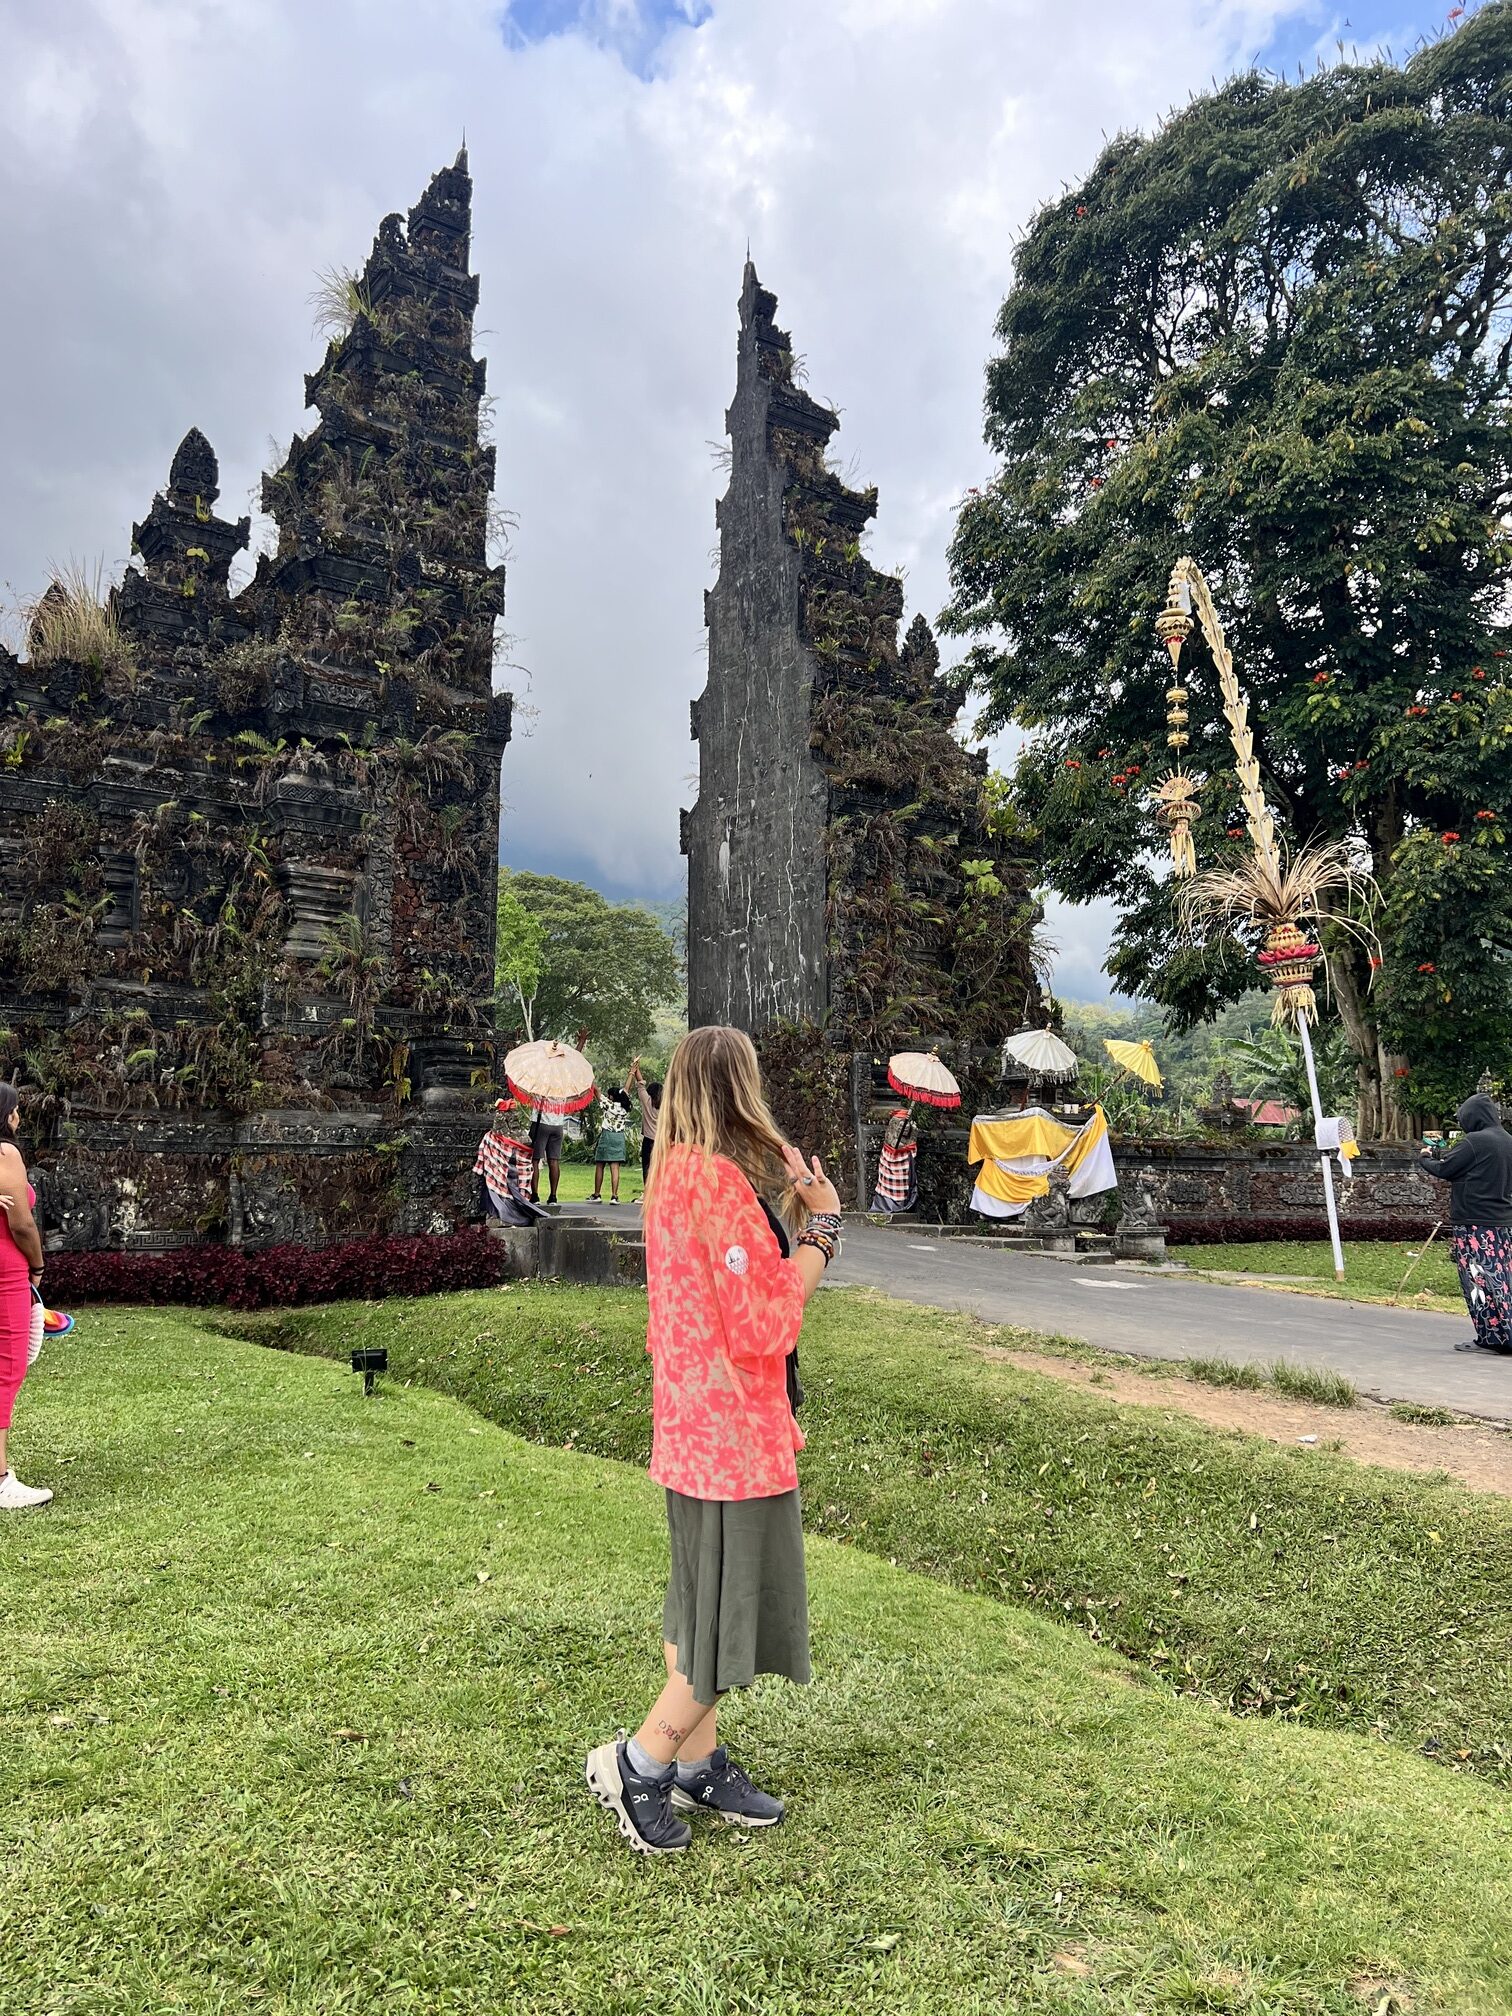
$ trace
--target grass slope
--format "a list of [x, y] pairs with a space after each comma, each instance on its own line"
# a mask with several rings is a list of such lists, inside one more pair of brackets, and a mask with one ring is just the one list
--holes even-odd
[[654, 1660], [662, 1542], [658, 1493], [629, 1468], [526, 1446], [429, 1391], [390, 1389], [368, 1404], [342, 1368], [224, 1342], [188, 1316], [100, 1313], [47, 1356], [26, 1401], [26, 1446], [65, 1489], [51, 1512], [0, 1526], [9, 1643], [0, 1681], [8, 1851], [0, 1861], [0, 2008], [39, 2016], [407, 2011], [744, 2012], [1232, 2011], [1254, 2016], [1344, 2016], [1393, 1993], [1420, 2016], [1512, 2009], [1512, 1807], [1491, 1789], [1362, 1738], [1231, 1718], [1153, 1687], [1070, 1631], [831, 1544], [812, 1547], [817, 1685], [758, 1689], [731, 1717], [743, 1756], [792, 1799], [790, 1822], [770, 1838], [703, 1834], [688, 1858], [647, 1868], [630, 1857], [579, 1785], [583, 1746], [638, 1707]]
[[[1507, 1778], [1512, 1771], [1512, 1502], [1253, 1438], [1220, 1435], [1160, 1408], [1156, 1381], [1148, 1410], [1117, 1406], [1040, 1375], [985, 1361], [967, 1340], [1024, 1342], [1022, 1335], [852, 1291], [826, 1291], [811, 1308], [802, 1349], [809, 1448], [802, 1466], [808, 1526], [968, 1589], [1047, 1608], [1175, 1682], [1233, 1707], [1350, 1723]], [[396, 1375], [439, 1387], [528, 1439], [644, 1463], [650, 1447], [643, 1294], [524, 1286], [406, 1303], [347, 1305], [244, 1320], [242, 1333], [338, 1355], [360, 1338], [387, 1343]]]
[[1464, 1303], [1444, 1229], [1425, 1250], [1425, 1242], [1344, 1242], [1346, 1280], [1335, 1282], [1331, 1249], [1327, 1242], [1280, 1241], [1250, 1244], [1196, 1246], [1173, 1249], [1174, 1257], [1194, 1267], [1224, 1273], [1293, 1275], [1305, 1291], [1343, 1299], [1418, 1307], [1463, 1315]]

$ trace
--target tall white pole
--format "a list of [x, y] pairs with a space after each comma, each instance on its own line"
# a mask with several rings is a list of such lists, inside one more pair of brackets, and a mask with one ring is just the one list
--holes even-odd
[[[1344, 1280], [1344, 1265], [1331, 1167], [1327, 1153], [1320, 1151], [1320, 1166], [1322, 1174], [1336, 1279]], [[1316, 1132], [1322, 1120], [1321, 1102], [1308, 1022], [1305, 1015], [1298, 1015], [1297, 1026], [1305, 1062]]]

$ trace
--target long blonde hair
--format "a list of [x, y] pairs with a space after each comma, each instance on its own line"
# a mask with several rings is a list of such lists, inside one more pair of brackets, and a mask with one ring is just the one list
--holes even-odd
[[669, 1149], [686, 1145], [700, 1150], [707, 1161], [717, 1154], [735, 1162], [759, 1196], [765, 1197], [792, 1231], [800, 1229], [809, 1212], [796, 1192], [784, 1160], [785, 1139], [776, 1124], [764, 1095], [756, 1050], [745, 1032], [722, 1024], [693, 1029], [676, 1048], [666, 1074], [644, 1199], [646, 1211], [651, 1212]]

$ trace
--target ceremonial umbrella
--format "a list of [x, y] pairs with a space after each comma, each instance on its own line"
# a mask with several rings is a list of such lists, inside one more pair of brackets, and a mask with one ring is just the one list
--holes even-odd
[[593, 1066], [577, 1049], [559, 1042], [538, 1041], [517, 1047], [505, 1059], [505, 1075], [512, 1093], [537, 1108], [544, 1119], [555, 1123], [590, 1106], [595, 1095]]
[[908, 1099], [944, 1109], [959, 1107], [961, 1103], [960, 1087], [951, 1072], [941, 1063], [937, 1054], [910, 1052], [893, 1054], [888, 1065], [888, 1082], [897, 1093]]
[[1010, 1036], [1003, 1045], [1004, 1060], [1012, 1058], [1025, 1067], [1031, 1077], [1049, 1082], [1061, 1082], [1076, 1078], [1081, 1062], [1070, 1048], [1049, 1029], [1025, 1029]]
[[1130, 1074], [1157, 1090], [1163, 1090], [1163, 1080], [1149, 1040], [1133, 1041], [1104, 1039], [1104, 1048], [1112, 1059]]

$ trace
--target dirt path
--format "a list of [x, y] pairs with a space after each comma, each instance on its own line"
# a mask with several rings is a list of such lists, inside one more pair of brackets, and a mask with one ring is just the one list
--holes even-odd
[[1399, 1422], [1380, 1403], [1364, 1402], [1353, 1408], [1335, 1408], [1241, 1388], [1218, 1388], [1198, 1381], [1026, 1351], [981, 1345], [983, 1356], [1086, 1388], [1100, 1398], [1180, 1414], [1215, 1428], [1241, 1431], [1290, 1447], [1333, 1449], [1361, 1463], [1416, 1472], [1444, 1472], [1475, 1490], [1512, 1497], [1512, 1434], [1476, 1421], [1436, 1428]]

